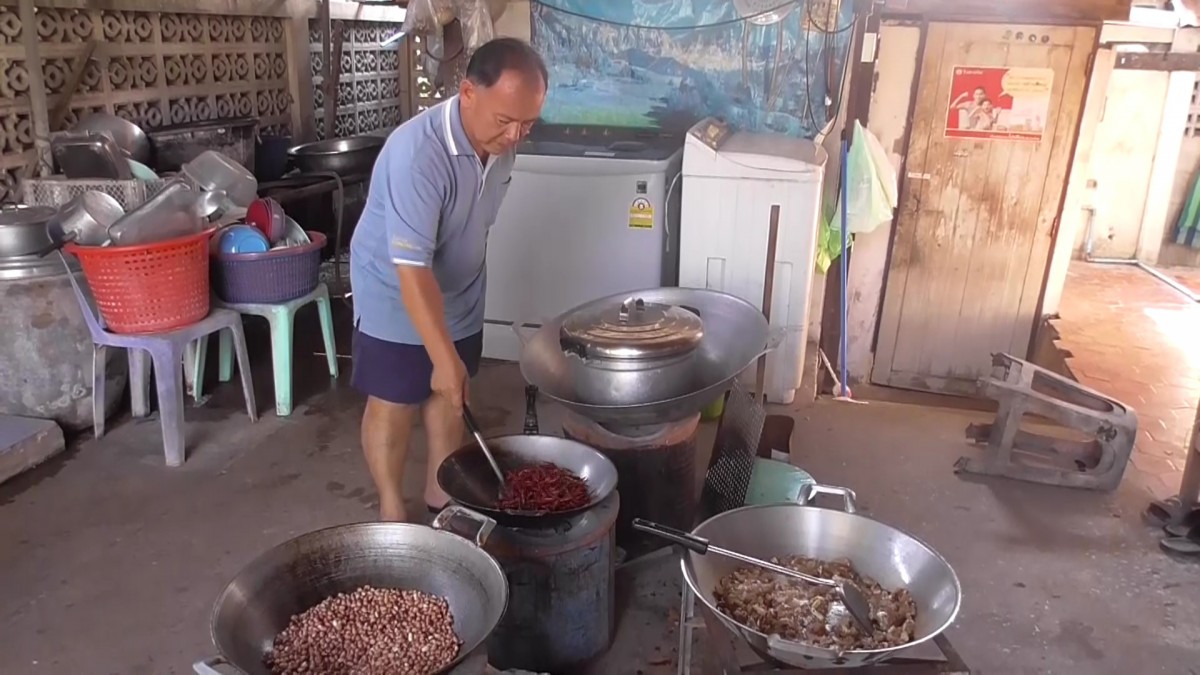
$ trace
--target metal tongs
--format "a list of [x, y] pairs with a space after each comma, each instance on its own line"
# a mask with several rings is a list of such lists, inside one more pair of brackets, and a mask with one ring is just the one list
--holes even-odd
[[871, 616], [870, 604], [865, 594], [857, 585], [847, 581], [826, 579], [809, 575], [734, 551], [711, 545], [708, 539], [680, 530], [639, 518], [635, 518], [631, 523], [634, 529], [654, 535], [680, 545], [700, 555], [712, 553], [752, 565], [783, 576], [815, 584], [834, 588], [848, 613], [864, 634], [869, 635], [873, 634], [875, 629]]

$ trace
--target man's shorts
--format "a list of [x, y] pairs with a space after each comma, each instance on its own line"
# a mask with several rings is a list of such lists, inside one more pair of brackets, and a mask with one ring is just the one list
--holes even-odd
[[[424, 346], [395, 343], [379, 339], [363, 333], [356, 328], [353, 336], [351, 385], [364, 394], [396, 404], [420, 404], [429, 398], [432, 392], [430, 386], [433, 366]], [[482, 332], [455, 342], [456, 351], [464, 364], [470, 377], [474, 377], [478, 371], [482, 355]]]

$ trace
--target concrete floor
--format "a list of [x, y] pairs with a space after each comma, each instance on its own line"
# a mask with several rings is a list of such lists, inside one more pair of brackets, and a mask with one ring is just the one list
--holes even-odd
[[[257, 424], [248, 423], [237, 387], [224, 386], [202, 407], [189, 409], [188, 462], [177, 470], [163, 466], [157, 419], [121, 422], [103, 441], [85, 440], [57, 459], [0, 487], [0, 673], [115, 673], [143, 675], [190, 672], [191, 661], [211, 653], [207, 623], [212, 601], [241, 566], [267, 548], [310, 529], [373, 518], [375, 503], [356, 439], [362, 400], [344, 385], [335, 386], [322, 376], [323, 360], [297, 348], [298, 408], [289, 419], [267, 412]], [[824, 401], [798, 411], [793, 458], [822, 481], [855, 488], [865, 513], [922, 537], [952, 562], [966, 591], [962, 611], [949, 635], [975, 673], [1200, 674], [1200, 565], [1169, 559], [1157, 550], [1155, 533], [1139, 521], [1148, 493], [1130, 480], [1111, 496], [1005, 482], [973, 483], [955, 478], [950, 467], [960, 454], [971, 451], [962, 440], [965, 426], [981, 414], [883, 403], [860, 406]], [[615, 647], [595, 673], [672, 673], [679, 587], [671, 564], [663, 564], [621, 588], [626, 605]], [[523, 412], [522, 382], [514, 366], [486, 365], [472, 390], [482, 424], [492, 433], [520, 431]], [[260, 410], [272, 409], [269, 371], [256, 373]], [[542, 405], [543, 429], [556, 430], [554, 406]], [[418, 507], [420, 491], [415, 479], [406, 488]]]

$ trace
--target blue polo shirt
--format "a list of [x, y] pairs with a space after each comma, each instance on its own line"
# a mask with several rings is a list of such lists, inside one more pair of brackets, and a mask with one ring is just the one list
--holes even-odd
[[457, 95], [411, 118], [391, 133], [374, 166], [366, 205], [352, 237], [350, 269], [355, 323], [363, 333], [382, 340], [419, 346], [422, 342], [403, 306], [396, 266], [431, 267], [445, 301], [445, 316], [451, 336], [456, 342], [483, 330], [486, 275], [485, 255], [488, 230], [494, 222], [511, 177], [514, 153], [489, 158], [485, 167], [473, 149], [462, 126]]

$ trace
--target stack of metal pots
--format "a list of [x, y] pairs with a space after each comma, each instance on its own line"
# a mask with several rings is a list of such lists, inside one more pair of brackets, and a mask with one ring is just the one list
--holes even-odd
[[[52, 207], [0, 206], [0, 291], [8, 318], [0, 330], [0, 413], [54, 420], [67, 430], [80, 430], [92, 426], [92, 339], [67, 276], [68, 270], [63, 258], [56, 254], [41, 257], [37, 254], [51, 243], [48, 225], [57, 213]], [[122, 394], [127, 380], [125, 361], [118, 352], [109, 352], [108, 381], [103, 409], [105, 415], [113, 414]], [[71, 273], [80, 274], [77, 265], [71, 264]]]

